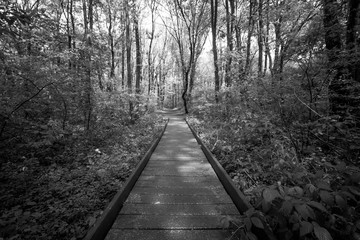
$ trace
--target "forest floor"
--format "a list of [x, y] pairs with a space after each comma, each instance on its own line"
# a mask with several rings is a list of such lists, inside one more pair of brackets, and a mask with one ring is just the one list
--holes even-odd
[[82, 239], [93, 224], [102, 213], [102, 211], [120, 189], [152, 142], [160, 133], [165, 123], [162, 117], [152, 114], [140, 118], [136, 123], [110, 129], [91, 134], [79, 133], [74, 133], [62, 140], [60, 146], [48, 146], [50, 149], [28, 148], [24, 149], [20, 146], [16, 146], [11, 151], [7, 151], [7, 161], [3, 162], [0, 173], [0, 239], [12, 240], [23, 239], [49, 240], [54, 239]]

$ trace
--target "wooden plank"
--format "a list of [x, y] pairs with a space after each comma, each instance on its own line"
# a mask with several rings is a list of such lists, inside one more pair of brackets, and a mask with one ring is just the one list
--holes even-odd
[[156, 229], [171, 230], [194, 229], [222, 229], [223, 227], [221, 220], [224, 216], [203, 215], [205, 216], [183, 216], [175, 215], [177, 216], [165, 215], [119, 215], [115, 221], [112, 227], [114, 229]]
[[[184, 181], [175, 180], [173, 177], [169, 176], [168, 179], [164, 178], [162, 178], [154, 180], [138, 180], [136, 184], [137, 187], [161, 187], [182, 188], [196, 188], [217, 187], [222, 188], [222, 187], [221, 183], [217, 180], [218, 181], [188, 181], [182, 180]], [[207, 179], [209, 178], [205, 178], [203, 179]]]
[[147, 168], [158, 167], [160, 167], [169, 166], [177, 168], [179, 167], [183, 167], [202, 168], [211, 168], [211, 166], [207, 160], [205, 161], [180, 161], [162, 160], [160, 161], [152, 160], [148, 163]]
[[158, 240], [162, 239], [181, 240], [197, 240], [201, 239], [212, 240], [227, 239], [236, 240], [237, 238], [232, 236], [229, 230], [135, 230], [115, 229], [111, 229], [105, 240]]
[[137, 186], [133, 188], [132, 193], [137, 194], [154, 194], [152, 193], [160, 194], [181, 195], [193, 195], [191, 196], [198, 195], [222, 195], [227, 194], [223, 187], [222, 186], [218, 187], [209, 186], [205, 187], [184, 188], [164, 187], [156, 187], [158, 186], [150, 187], [137, 187]]
[[131, 193], [127, 199], [126, 203], [131, 203], [154, 204], [210, 204], [233, 203], [232, 199], [227, 195], [181, 195], [161, 194], [155, 193], [145, 194], [141, 194]]
[[188, 169], [166, 169], [163, 168], [159, 169], [146, 169], [143, 171], [143, 175], [146, 176], [182, 176], [186, 177], [197, 176], [204, 176], [204, 177], [213, 175], [214, 174], [215, 174], [214, 170], [209, 168], [210, 169], [199, 171], [200, 170]]
[[138, 180], [139, 181], [167, 181], [186, 182], [190, 182], [194, 183], [203, 182], [219, 182], [219, 180], [216, 175], [208, 176], [192, 176], [188, 177], [178, 176], [159, 176], [149, 175], [147, 176], [141, 175]]
[[136, 215], [233, 215], [235, 214], [240, 215], [237, 209], [233, 203], [223, 204], [162, 204], [134, 204], [128, 203], [123, 206], [119, 214]]

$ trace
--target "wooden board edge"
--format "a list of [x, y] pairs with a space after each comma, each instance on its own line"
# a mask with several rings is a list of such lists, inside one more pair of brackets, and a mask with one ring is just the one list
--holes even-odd
[[99, 219], [95, 223], [92, 228], [88, 231], [87, 235], [82, 240], [101, 240], [105, 238], [108, 232], [111, 228], [116, 218], [132, 189], [148, 162], [152, 154], [156, 148], [166, 130], [167, 126], [169, 122], [169, 117], [159, 137], [155, 140], [153, 142], [148, 150], [138, 164], [131, 175], [126, 182], [123, 187], [121, 191], [120, 191], [114, 196], [112, 200], [107, 206]]
[[[201, 140], [197, 135], [195, 131], [188, 122], [186, 118], [185, 119], [187, 124], [197, 141], [205, 155], [207, 159], [210, 163], [217, 175], [220, 181], [223, 185], [225, 189], [233, 201], [239, 212], [242, 214], [252, 207], [252, 206], [247, 200], [245, 196], [235, 185], [230, 177], [218, 161], [212, 154], [208, 148], [203, 144]], [[258, 229], [257, 233], [265, 239], [272, 240], [278, 240], [271, 231], [267, 224], [264, 229]]]
[[220, 181], [231, 198], [239, 211], [242, 214], [252, 207], [250, 203], [247, 200], [245, 196], [235, 185], [230, 177], [218, 161], [212, 154], [208, 148], [203, 144], [201, 140], [197, 135], [193, 128], [192, 128], [189, 123], [185, 118], [185, 120], [187, 124], [201, 148], [205, 155], [207, 159], [210, 163], [218, 177]]

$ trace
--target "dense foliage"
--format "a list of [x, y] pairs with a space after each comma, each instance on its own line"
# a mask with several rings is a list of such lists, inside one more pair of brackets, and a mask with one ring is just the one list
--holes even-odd
[[[228, 222], [234, 224], [238, 229], [237, 234], [242, 239], [255, 239], [252, 234], [254, 224], [256, 227], [268, 225], [278, 239], [357, 239], [360, 235], [360, 211], [359, 207], [360, 193], [360, 170], [358, 164], [358, 145], [359, 131], [339, 121], [334, 117], [326, 117], [312, 121], [303, 121], [299, 116], [302, 112], [297, 109], [298, 116], [290, 115], [293, 105], [282, 105], [279, 113], [274, 112], [263, 96], [262, 100], [257, 99], [247, 100], [231, 97], [226, 100], [226, 104], [215, 104], [199, 105], [193, 108], [192, 114], [189, 118], [190, 122], [196, 129], [202, 139], [224, 167], [236, 184], [246, 195], [254, 208], [249, 210], [243, 219], [228, 218]], [[286, 118], [282, 114], [289, 114]], [[340, 134], [347, 131], [346, 135]]]
[[[7, 239], [81, 239], [101, 214], [103, 210], [123, 184], [154, 139], [159, 134], [163, 127], [162, 121], [153, 114], [141, 118], [133, 125], [121, 125], [113, 121], [107, 121], [111, 126], [104, 126], [91, 136], [76, 132], [72, 132], [71, 136], [60, 138], [54, 146], [47, 143], [29, 144], [23, 148], [14, 148], [19, 152], [11, 152], [7, 162], [3, 163], [0, 179], [0, 198], [2, 203], [0, 207], [0, 237]], [[46, 134], [51, 136], [52, 132]]]

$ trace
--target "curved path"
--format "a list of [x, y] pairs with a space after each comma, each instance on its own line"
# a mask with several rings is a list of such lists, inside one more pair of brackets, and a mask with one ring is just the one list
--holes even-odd
[[148, 240], [169, 239], [228, 239], [232, 237], [229, 230], [223, 229], [222, 220], [225, 215], [239, 215], [238, 211], [228, 194], [227, 194], [186, 123], [183, 115], [175, 111], [170, 111], [165, 113], [170, 120], [162, 138], [144, 170], [136, 183], [107, 236], [106, 240], [124, 239], [139, 240], [144, 239]]

